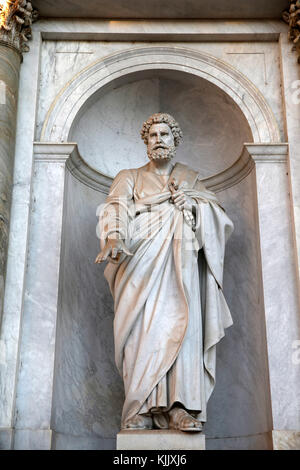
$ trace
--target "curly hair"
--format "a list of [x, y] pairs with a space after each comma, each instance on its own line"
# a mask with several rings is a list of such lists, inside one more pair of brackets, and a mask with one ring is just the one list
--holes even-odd
[[175, 146], [178, 146], [183, 137], [183, 135], [179, 125], [172, 116], [166, 113], [155, 113], [148, 118], [143, 124], [142, 129], [140, 133], [142, 139], [147, 146], [148, 142], [148, 135], [150, 127], [154, 124], [164, 123], [168, 125], [172, 132], [174, 138], [174, 142]]

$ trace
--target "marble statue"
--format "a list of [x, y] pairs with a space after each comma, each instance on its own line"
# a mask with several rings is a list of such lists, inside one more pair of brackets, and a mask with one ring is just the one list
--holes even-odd
[[182, 138], [182, 131], [172, 116], [164, 113], [157, 113], [152, 115], [143, 125], [141, 135], [147, 147], [149, 162], [142, 167], [120, 171], [113, 181], [108, 197], [100, 215], [101, 241], [101, 251], [94, 262], [98, 263], [109, 260], [104, 272], [114, 299], [115, 316], [114, 321], [115, 361], [124, 382], [125, 400], [122, 416], [122, 429], [130, 430], [145, 429], [174, 429], [182, 431], [201, 431], [206, 418], [207, 403], [215, 384], [216, 345], [224, 335], [224, 330], [233, 323], [222, 290], [223, 266], [225, 244], [233, 229], [233, 225], [213, 193], [204, 186], [199, 177], [198, 172], [181, 163], [172, 164], [172, 159]]

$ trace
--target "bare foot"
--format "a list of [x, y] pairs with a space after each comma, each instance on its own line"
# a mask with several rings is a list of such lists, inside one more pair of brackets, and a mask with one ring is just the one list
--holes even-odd
[[182, 431], [191, 431], [198, 432], [202, 431], [202, 423], [198, 420], [189, 414], [185, 409], [176, 407], [169, 411], [169, 415], [170, 419], [169, 426], [170, 429], [174, 429]]

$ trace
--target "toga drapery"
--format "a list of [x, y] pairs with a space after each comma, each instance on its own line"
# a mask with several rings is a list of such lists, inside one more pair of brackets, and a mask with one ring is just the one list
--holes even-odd
[[[231, 316], [222, 291], [223, 267], [225, 244], [233, 229], [233, 224], [218, 203], [214, 194], [201, 183], [198, 173], [181, 163], [176, 163], [170, 176], [162, 176], [150, 171], [147, 165], [138, 169], [122, 170], [115, 178], [100, 216], [101, 240], [103, 248], [107, 236], [113, 233], [122, 238], [133, 256], [122, 255], [119, 264], [109, 262], [105, 269], [105, 275], [114, 299], [115, 316], [114, 321], [115, 361], [124, 382], [125, 396], [122, 418], [123, 427], [136, 413], [145, 414], [154, 409], [169, 410], [175, 402], [181, 403], [188, 411], [192, 411], [202, 422], [206, 421], [206, 406], [215, 382], [216, 343], [224, 336], [224, 329], [232, 324]], [[171, 194], [167, 184], [174, 178], [186, 195], [193, 198], [196, 204], [195, 227], [188, 223], [184, 212], [176, 208], [170, 199]]]

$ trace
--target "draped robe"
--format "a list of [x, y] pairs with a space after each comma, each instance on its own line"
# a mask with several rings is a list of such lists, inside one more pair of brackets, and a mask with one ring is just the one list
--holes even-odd
[[[153, 410], [168, 411], [174, 403], [179, 402], [202, 421], [206, 421], [206, 406], [215, 384], [216, 345], [224, 335], [224, 330], [233, 323], [222, 290], [225, 244], [233, 229], [233, 224], [219, 204], [215, 195], [201, 184], [198, 173], [181, 163], [176, 163], [169, 178], [150, 172], [147, 165], [138, 169], [122, 170], [115, 178], [100, 216], [101, 244], [103, 249], [108, 236], [113, 234], [124, 241], [133, 256], [122, 254], [119, 263], [108, 262], [104, 273], [114, 300], [114, 322], [115, 361], [124, 382], [125, 396], [122, 418], [123, 427], [136, 414], [146, 414]], [[196, 228], [191, 226], [186, 217], [186, 211], [179, 210], [170, 199], [171, 194], [167, 184], [175, 177], [179, 188], [194, 199], [196, 207], [195, 221]]]

